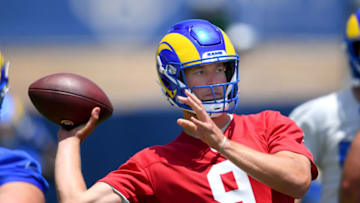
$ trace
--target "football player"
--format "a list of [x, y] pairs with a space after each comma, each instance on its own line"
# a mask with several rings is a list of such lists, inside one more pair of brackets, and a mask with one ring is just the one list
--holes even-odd
[[[45, 202], [45, 198], [44, 194], [48, 186], [47, 181], [42, 177], [40, 164], [28, 154], [26, 152], [19, 150], [12, 150], [0, 146], [0, 203], [40, 203]], [[8, 74], [9, 64], [0, 53], [0, 65], [1, 69], [0, 82], [0, 111], [3, 99], [8, 90]], [[0, 127], [0, 136], [5, 134]]]
[[69, 132], [63, 129], [58, 132], [59, 140], [55, 171], [59, 202], [66, 202], [223, 202], [263, 203], [274, 202], [278, 203], [293, 202], [295, 198], [302, 197], [308, 189], [312, 178], [317, 177], [317, 170], [310, 154], [303, 143], [303, 133], [293, 121], [277, 112], [267, 111], [250, 116], [232, 114], [238, 102], [238, 67], [239, 59], [229, 38], [221, 29], [205, 20], [193, 19], [176, 23], [159, 43], [156, 54], [157, 72], [163, 92], [171, 104], [181, 109], [184, 116], [176, 121], [184, 129], [175, 140], [166, 145], [149, 147], [139, 152], [118, 168], [101, 179], [88, 190], [81, 172], [80, 142], [89, 135], [96, 125], [100, 109], [95, 107], [88, 123]]
[[345, 39], [347, 52], [350, 64], [350, 68], [352, 77], [351, 86], [343, 90], [336, 92], [308, 101], [294, 109], [290, 116], [303, 130], [305, 135], [305, 144], [313, 154], [315, 162], [318, 166], [322, 173], [320, 180], [322, 187], [322, 196], [320, 202], [325, 203], [337, 203], [339, 200], [338, 192], [345, 158], [352, 141], [360, 127], [360, 116], [359, 112], [360, 94], [360, 28], [360, 10], [348, 17], [346, 28]]

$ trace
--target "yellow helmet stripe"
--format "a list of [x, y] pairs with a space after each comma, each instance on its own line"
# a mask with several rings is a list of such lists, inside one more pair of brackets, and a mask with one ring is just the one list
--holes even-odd
[[164, 41], [161, 41], [159, 46], [158, 47], [156, 54], [158, 56], [161, 51], [166, 49], [172, 51], [172, 49], [166, 44], [162, 42]]
[[235, 49], [234, 48], [230, 40], [224, 31], [221, 30], [223, 37], [224, 37], [225, 47], [227, 54], [228, 55], [236, 55]]
[[[185, 63], [191, 61], [199, 60], [202, 58], [201, 57], [196, 48], [190, 40], [184, 36], [180, 34], [176, 33], [172, 33], [168, 34], [163, 38], [161, 42], [166, 42], [170, 44], [171, 46], [177, 54], [178, 57], [181, 63]], [[169, 42], [174, 42], [172, 43]], [[186, 64], [189, 65], [191, 64]]]
[[[158, 74], [159, 79], [160, 83], [160, 84], [162, 87], [166, 92], [169, 96], [170, 98], [174, 98], [176, 94], [177, 91], [175, 90], [171, 90], [166, 87], [161, 79], [160, 75]], [[164, 41], [163, 39], [160, 43], [160, 44], [157, 50], [156, 56], [160, 55], [158, 54], [163, 50], [167, 50], [165, 49], [172, 51], [172, 49], [165, 43], [162, 42]]]
[[355, 14], [352, 14], [347, 22], [347, 27], [346, 34], [349, 39], [354, 38], [359, 38], [360, 36], [359, 23], [357, 18]]
[[0, 68], [4, 65], [6, 60], [5, 60], [4, 56], [0, 53]]

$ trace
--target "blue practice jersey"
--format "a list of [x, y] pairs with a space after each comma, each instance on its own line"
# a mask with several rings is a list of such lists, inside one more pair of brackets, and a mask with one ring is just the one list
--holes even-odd
[[35, 185], [45, 193], [49, 186], [45, 178], [41, 174], [41, 165], [37, 161], [24, 151], [18, 150], [11, 150], [0, 146], [0, 186], [7, 183], [12, 182], [26, 182]]

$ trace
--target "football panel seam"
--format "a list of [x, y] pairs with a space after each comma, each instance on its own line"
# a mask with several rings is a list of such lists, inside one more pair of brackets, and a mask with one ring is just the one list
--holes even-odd
[[29, 94], [32, 90], [39, 90], [45, 92], [57, 92], [65, 94], [72, 95], [84, 98], [97, 103], [102, 104], [102, 106], [106, 107], [111, 113], [113, 111], [110, 109], [114, 109], [113, 108], [105, 104], [104, 103], [86, 96], [82, 95], [69, 92], [58, 90], [49, 89], [37, 88], [30, 88], [29, 90]]

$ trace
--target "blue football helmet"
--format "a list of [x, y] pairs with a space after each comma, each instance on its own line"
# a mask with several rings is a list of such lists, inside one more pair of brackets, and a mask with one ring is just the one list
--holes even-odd
[[0, 81], [0, 109], [1, 111], [2, 102], [9, 88], [8, 83], [8, 78], [9, 62], [6, 61], [6, 60], [0, 52], [0, 66], [1, 70]]
[[355, 13], [354, 13], [348, 18], [346, 27], [345, 40], [347, 51], [348, 56], [351, 69], [351, 73], [353, 78], [353, 81], [354, 85], [360, 86], [360, 9]]
[[[195, 88], [210, 88], [213, 95], [213, 100], [202, 101], [204, 107], [207, 112], [212, 115], [223, 112], [233, 112], [237, 106], [238, 100], [238, 80], [239, 82], [238, 71], [239, 57], [236, 53], [232, 44], [226, 33], [216, 26], [205, 20], [195, 19], [191, 19], [180, 22], [171, 27], [167, 34], [163, 37], [158, 46], [156, 54], [158, 76], [163, 93], [168, 99], [171, 104], [184, 110], [194, 112], [189, 106], [177, 100], [177, 96], [185, 96], [184, 90], [188, 88], [192, 93]], [[190, 89], [186, 80], [184, 70], [191, 67], [216, 62], [223, 62], [226, 67], [225, 73], [227, 81], [226, 83], [199, 86], [195, 86]], [[220, 86], [224, 88], [224, 94], [221, 99], [215, 97], [214, 88]]]

